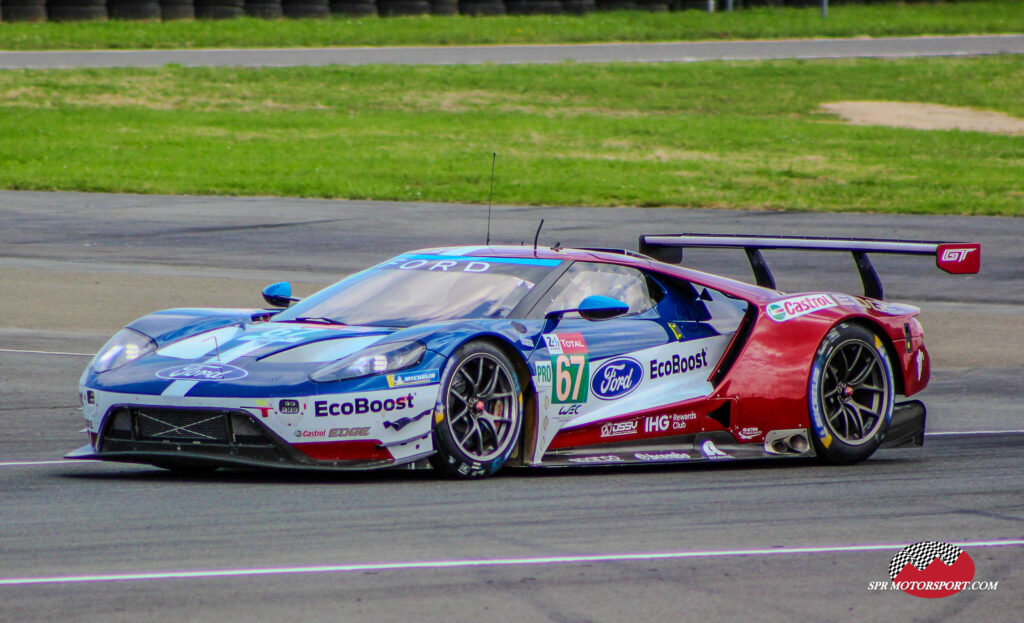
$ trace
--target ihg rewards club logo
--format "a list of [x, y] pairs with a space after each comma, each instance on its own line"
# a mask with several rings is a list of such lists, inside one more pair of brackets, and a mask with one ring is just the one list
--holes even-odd
[[975, 581], [975, 565], [971, 557], [957, 546], [941, 542], [927, 541], [913, 544], [903, 549], [892, 558], [889, 567], [890, 581], [870, 581], [868, 589], [874, 591], [901, 591], [914, 596], [926, 598], [939, 598], [953, 595], [962, 591], [995, 591], [998, 587], [998, 581]]

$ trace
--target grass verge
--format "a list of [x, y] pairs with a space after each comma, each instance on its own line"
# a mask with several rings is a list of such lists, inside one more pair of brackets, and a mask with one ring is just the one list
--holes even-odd
[[125, 69], [0, 72], [0, 187], [14, 189], [329, 197], [468, 202], [485, 202], [491, 151], [498, 152], [495, 202], [516, 204], [678, 206], [954, 214], [1024, 215], [1024, 137], [957, 131], [929, 131], [847, 125], [819, 109], [820, 103], [847, 100], [917, 101], [991, 109], [1024, 118], [1024, 57], [745, 62], [731, 63], [425, 67], [384, 66], [269, 69]]
[[652, 13], [631, 11], [595, 13], [585, 16], [430, 17], [274, 20], [253, 19], [146, 22], [113, 20], [108, 22], [0, 23], [0, 49], [10, 50], [294, 47], [542, 43], [832, 37], [1005, 33], [1024, 33], [1024, 0], [981, 0], [974, 2], [852, 5], [832, 6], [827, 19], [821, 19], [819, 8], [753, 8], [732, 12], [709, 13], [693, 10], [668, 13]]

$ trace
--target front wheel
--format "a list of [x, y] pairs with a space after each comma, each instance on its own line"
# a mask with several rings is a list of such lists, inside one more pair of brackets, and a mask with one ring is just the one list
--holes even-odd
[[889, 426], [894, 403], [893, 376], [890, 363], [880, 338], [869, 330], [859, 325], [843, 323], [829, 331], [818, 349], [811, 372], [808, 395], [812, 422], [812, 438], [818, 455], [827, 462], [838, 464], [851, 464], [865, 460], [881, 445]]
[[502, 351], [490, 343], [477, 341], [468, 343], [459, 348], [453, 356], [443, 385], [442, 396], [443, 409], [435, 418], [433, 437], [436, 454], [430, 458], [434, 467], [448, 474], [466, 478], [477, 478], [493, 474], [505, 464], [519, 440], [522, 428], [523, 414], [522, 393], [514, 366]]

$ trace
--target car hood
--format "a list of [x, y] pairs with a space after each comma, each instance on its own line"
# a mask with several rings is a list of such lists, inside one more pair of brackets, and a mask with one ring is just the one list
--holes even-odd
[[316, 385], [308, 379], [310, 372], [327, 363], [355, 353], [393, 334], [395, 330], [376, 327], [358, 327], [295, 323], [262, 322], [258, 323], [234, 323], [161, 344], [155, 351], [120, 368], [92, 376], [90, 385], [123, 393], [175, 395], [178, 391], [192, 395], [255, 395], [273, 387], [277, 395], [317, 393]]

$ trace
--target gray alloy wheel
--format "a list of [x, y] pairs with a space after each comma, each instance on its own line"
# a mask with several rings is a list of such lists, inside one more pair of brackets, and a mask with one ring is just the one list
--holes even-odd
[[435, 444], [438, 451], [434, 464], [447, 472], [466, 477], [479, 477], [495, 472], [503, 465], [519, 440], [523, 412], [521, 392], [515, 369], [504, 353], [487, 342], [472, 342], [460, 348], [454, 358], [453, 365], [444, 385], [443, 396], [444, 418], [435, 424]]
[[834, 463], [851, 463], [864, 460], [880, 445], [888, 429], [893, 407], [893, 377], [890, 362], [877, 336], [865, 328], [850, 324], [843, 324], [830, 331], [818, 352], [810, 383], [810, 398], [816, 445], [819, 455]]

